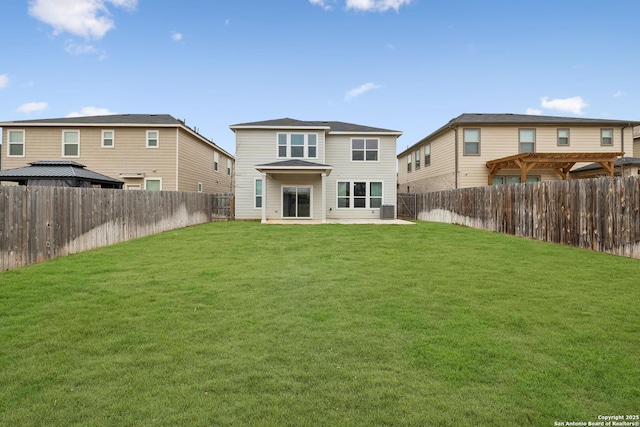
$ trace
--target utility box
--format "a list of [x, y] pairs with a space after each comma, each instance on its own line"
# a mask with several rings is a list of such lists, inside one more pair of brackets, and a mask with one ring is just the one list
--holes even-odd
[[381, 205], [380, 210], [380, 219], [395, 219], [395, 206], [393, 205]]

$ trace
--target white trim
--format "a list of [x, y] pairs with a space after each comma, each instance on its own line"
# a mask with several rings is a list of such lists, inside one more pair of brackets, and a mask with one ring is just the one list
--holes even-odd
[[218, 173], [220, 168], [220, 157], [218, 152], [216, 151], [214, 151], [214, 163], [213, 168], [214, 172]]
[[[158, 191], [162, 191], [163, 187], [162, 182], [162, 178], [160, 177], [152, 177], [146, 178], [145, 176], [144, 181], [144, 189], [147, 190], [147, 184], [148, 181], [159, 181], [160, 183], [160, 190]], [[148, 191], [152, 191], [150, 190], [148, 190]]]
[[[159, 130], [155, 130], [151, 129], [152, 130], [146, 130], [146, 148], [152, 148], [154, 149], [159, 148], [160, 137], [160, 133]], [[155, 132], [157, 136], [156, 137], [156, 144], [155, 146], [151, 145], [149, 145], [149, 139], [150, 141], [149, 134], [151, 132]]]
[[[26, 131], [23, 129], [8, 129], [7, 132], [7, 157], [25, 157], [26, 155]], [[21, 141], [22, 149], [22, 155], [11, 155], [10, 152], [11, 145], [19, 145], [17, 144], [19, 143], [14, 143], [12, 144], [10, 141], [10, 133], [13, 132], [17, 132], [22, 133], [22, 143]]]
[[[254, 178], [254, 182], [252, 195], [253, 201], [253, 208], [256, 209], [262, 209], [264, 206], [264, 200], [265, 187], [264, 189], [265, 184], [264, 180], [261, 176], [261, 178]], [[261, 200], [261, 205], [260, 207], [256, 206], [256, 187], [257, 181], [261, 181], [262, 182], [261, 195], [260, 194]]]
[[142, 189], [141, 184], [125, 184], [125, 189], [128, 190], [140, 190]]
[[[101, 132], [101, 148], [106, 148], [110, 149], [115, 148], [115, 130], [111, 129], [103, 129]], [[105, 138], [105, 132], [111, 132], [111, 145], [106, 145], [104, 144]]]
[[[281, 184], [280, 197], [280, 203], [281, 213], [280, 215], [281, 219], [285, 220], [306, 219], [304, 220], [313, 219], [313, 185], [307, 185], [285, 184]], [[284, 217], [284, 198], [283, 189], [285, 188], [296, 188], [296, 190], [300, 188], [308, 188], [310, 197], [309, 204], [309, 211], [310, 217], [302, 217], [298, 216], [292, 217]], [[296, 201], [296, 211], [297, 209], [297, 199]]]
[[[62, 138], [62, 146], [61, 157], [66, 158], [79, 158], [80, 156], [80, 143], [81, 139], [80, 130], [74, 129], [63, 129], [61, 134]], [[65, 145], [67, 145], [65, 142], [65, 134], [68, 132], [73, 132], [77, 133], [77, 155], [65, 155]]]
[[203, 183], [201, 182], [197, 182], [197, 192], [203, 192]]

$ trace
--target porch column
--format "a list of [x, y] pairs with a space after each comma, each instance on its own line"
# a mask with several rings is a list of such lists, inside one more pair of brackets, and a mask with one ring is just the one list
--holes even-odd
[[261, 223], [264, 224], [267, 222], [266, 214], [267, 198], [267, 175], [264, 171], [262, 174], [262, 207], [261, 211], [262, 215]]
[[326, 178], [327, 174], [322, 172], [321, 176], [322, 196], [322, 208], [321, 221], [323, 224], [326, 223]]

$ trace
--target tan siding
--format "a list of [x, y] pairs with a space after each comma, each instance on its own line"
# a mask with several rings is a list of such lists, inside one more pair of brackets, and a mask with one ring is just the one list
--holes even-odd
[[[26, 128], [25, 141], [25, 158], [3, 157], [2, 169], [7, 169], [25, 166], [30, 162], [41, 160], [71, 160], [83, 164], [90, 170], [133, 184], [145, 185], [143, 179], [125, 179], [120, 177], [120, 173], [144, 173], [147, 178], [162, 178], [163, 190], [176, 190], [175, 171], [175, 161], [176, 145], [175, 128], [137, 128], [64, 126], [66, 127], [38, 127]], [[80, 157], [62, 157], [62, 130], [80, 130]], [[101, 148], [102, 130], [115, 130], [114, 148]], [[159, 148], [146, 148], [146, 130], [159, 130]]]
[[[197, 191], [197, 185], [200, 181], [203, 185], [203, 192], [212, 193], [227, 193], [232, 192], [232, 177], [227, 174], [227, 161], [229, 157], [217, 150], [211, 145], [200, 140], [180, 129], [179, 134], [179, 144], [178, 155], [179, 163], [178, 167], [179, 187], [179, 191]], [[214, 171], [214, 152], [219, 152], [219, 166], [218, 171]]]
[[407, 173], [407, 156], [405, 155], [398, 160], [398, 180], [400, 192], [421, 192], [442, 190], [455, 188], [455, 132], [452, 130], [438, 136], [430, 141], [431, 147], [431, 163], [428, 167], [424, 165], [424, 147], [426, 143], [420, 145], [421, 159], [421, 168], [415, 171], [415, 152], [418, 147], [414, 147], [411, 152], [412, 158], [412, 171]]

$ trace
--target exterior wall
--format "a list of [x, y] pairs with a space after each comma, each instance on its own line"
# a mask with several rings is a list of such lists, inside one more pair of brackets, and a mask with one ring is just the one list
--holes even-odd
[[633, 143], [632, 156], [635, 157], [640, 157], [640, 137], [639, 137], [635, 139], [634, 139]]
[[[206, 193], [228, 193], [233, 192], [233, 165], [230, 175], [227, 169], [227, 160], [230, 158], [221, 151], [217, 151], [212, 145], [198, 139], [182, 129], [179, 129], [178, 164], [178, 191], [198, 191], [198, 183], [202, 183], [202, 191]], [[214, 152], [218, 152], [219, 159], [218, 166], [218, 171], [214, 171]]]
[[[282, 186], [311, 186], [311, 219], [316, 220], [321, 219], [322, 209], [322, 189], [321, 180], [319, 176], [315, 174], [310, 175], [294, 174], [275, 174], [267, 179], [267, 189], [266, 212], [268, 219], [283, 219], [282, 190]], [[261, 219], [261, 210], [257, 209], [258, 212]]]
[[[8, 144], [3, 145], [3, 161], [2, 166], [4, 170], [25, 166], [30, 162], [41, 160], [70, 160], [83, 164], [91, 170], [125, 182], [125, 189], [127, 184], [139, 184], [144, 189], [144, 178], [120, 178], [120, 173], [143, 173], [146, 178], [162, 178], [162, 190], [176, 190], [176, 128], [146, 127], [87, 127], [70, 125], [63, 127], [3, 127], [3, 141], [7, 141], [7, 130], [12, 129], [25, 129], [25, 157], [8, 157]], [[62, 157], [62, 130], [80, 130], [80, 148], [78, 157]], [[146, 130], [159, 130], [159, 148], [146, 148]], [[114, 130], [114, 148], [105, 148], [101, 147], [102, 130]]]
[[[488, 170], [485, 162], [519, 153], [519, 129], [536, 129], [535, 151], [557, 153], [606, 152], [626, 151], [628, 156], [640, 156], [640, 141], [633, 142], [633, 132], [631, 128], [613, 127], [613, 145], [607, 146], [601, 145], [601, 128], [612, 128], [608, 126], [521, 125], [523, 126], [480, 125], [476, 126], [461, 126], [457, 127], [458, 139], [458, 188], [483, 186], [488, 185]], [[423, 162], [420, 170], [416, 171], [414, 158], [412, 172], [407, 173], [407, 154], [415, 155], [416, 148], [420, 147], [422, 157], [424, 143], [412, 147], [410, 152], [404, 153], [398, 160], [398, 179], [400, 191], [416, 193], [450, 189], [455, 187], [455, 134], [453, 129], [427, 142], [431, 142], [431, 166], [424, 167]], [[464, 155], [464, 128], [480, 129], [480, 155]], [[531, 177], [539, 177], [542, 181], [562, 179], [555, 171], [533, 169], [527, 175]], [[568, 146], [558, 146], [557, 132], [559, 128], [569, 128], [570, 142]], [[520, 170], [501, 170], [497, 176], [520, 176]], [[576, 163], [574, 169], [587, 165], [589, 163]]]
[[[326, 191], [327, 219], [370, 218], [380, 218], [380, 208], [367, 209], [343, 208], [337, 208], [337, 182], [342, 181], [374, 181], [383, 183], [382, 205], [396, 205], [397, 200], [396, 145], [397, 138], [393, 136], [378, 136], [370, 134], [362, 135], [350, 134], [352, 135], [331, 135], [327, 136], [326, 153], [326, 163], [332, 166], [333, 170], [326, 180]], [[351, 138], [379, 138], [379, 162], [373, 162], [351, 161]]]
[[[407, 153], [398, 159], [398, 191], [402, 193], [418, 193], [451, 189], [455, 189], [455, 131], [450, 130], [425, 143], [417, 144]], [[429, 142], [431, 146], [431, 159], [429, 167], [424, 165], [424, 148]], [[421, 159], [421, 165], [420, 169], [416, 170], [415, 165], [415, 151], [420, 147]], [[412, 165], [411, 172], [407, 172], [407, 156], [409, 153], [412, 157]]]

